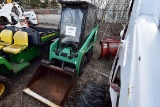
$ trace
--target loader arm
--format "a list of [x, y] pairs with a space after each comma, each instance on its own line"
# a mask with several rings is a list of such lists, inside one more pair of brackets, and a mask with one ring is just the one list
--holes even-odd
[[49, 60], [50, 62], [52, 60], [52, 56], [53, 50], [56, 50], [58, 46], [59, 40], [58, 38], [57, 40], [50, 45]]
[[79, 75], [79, 69], [83, 55], [87, 53], [90, 48], [95, 44], [97, 35], [98, 27], [98, 26], [97, 24], [95, 28], [92, 29], [94, 30], [91, 30], [91, 31], [88, 38], [87, 39], [79, 51], [78, 58], [78, 63], [76, 65], [77, 74]]

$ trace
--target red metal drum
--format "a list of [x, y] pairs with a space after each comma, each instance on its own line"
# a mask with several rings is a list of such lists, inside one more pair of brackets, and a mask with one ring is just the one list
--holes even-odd
[[115, 57], [115, 56], [117, 52], [118, 47], [120, 42], [120, 40], [113, 39], [109, 38], [104, 39], [106, 40], [102, 40], [100, 41], [101, 47], [101, 51], [100, 58], [104, 58], [113, 57], [111, 58]]

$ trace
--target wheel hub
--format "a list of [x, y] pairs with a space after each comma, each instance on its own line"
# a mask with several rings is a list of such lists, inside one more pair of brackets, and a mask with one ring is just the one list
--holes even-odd
[[3, 84], [0, 84], [0, 96], [4, 93], [5, 87]]

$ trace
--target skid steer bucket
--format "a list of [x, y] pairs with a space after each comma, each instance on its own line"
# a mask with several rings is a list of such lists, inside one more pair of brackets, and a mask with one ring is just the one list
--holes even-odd
[[44, 103], [49, 106], [54, 107], [63, 106], [65, 101], [71, 92], [75, 85], [77, 81], [76, 73], [72, 71], [68, 71], [53, 65], [52, 65], [43, 64], [39, 65], [35, 72], [35, 73], [29, 82], [26, 89], [22, 90], [26, 93], [30, 95], [43, 103]]

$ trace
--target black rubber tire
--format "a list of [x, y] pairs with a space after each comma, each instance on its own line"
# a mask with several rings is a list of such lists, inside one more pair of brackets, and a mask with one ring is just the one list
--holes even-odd
[[82, 58], [79, 71], [79, 76], [81, 76], [84, 72], [85, 69], [84, 69], [87, 62], [87, 57], [84, 55]]
[[87, 83], [86, 87], [90, 89], [91, 91], [93, 89], [98, 91], [101, 92], [105, 93], [106, 91], [106, 90], [103, 86], [90, 82], [88, 83]]
[[93, 99], [94, 97], [98, 99], [103, 100], [105, 99], [105, 93], [102, 92], [97, 90], [91, 89], [93, 90], [87, 89], [89, 88], [84, 88], [82, 91], [82, 92], [87, 94], [88, 96], [92, 96]]
[[78, 101], [76, 105], [76, 107], [104, 107], [104, 101], [102, 100], [96, 99], [96, 97], [93, 101], [93, 99], [89, 99], [92, 97], [88, 97], [86, 94], [84, 94], [80, 96]]
[[86, 54], [88, 64], [91, 60], [93, 53], [93, 48], [92, 46]]
[[2, 100], [8, 93], [9, 95], [10, 87], [11, 83], [8, 78], [5, 77], [0, 75], [0, 84], [4, 84], [3, 85], [5, 88], [3, 93], [2, 94], [1, 96], [0, 94], [0, 100]]
[[[105, 90], [101, 87], [97, 87], [97, 85], [95, 84], [89, 84], [89, 85], [87, 84], [82, 90], [81, 94], [77, 102], [76, 107], [105, 107], [105, 102], [106, 92], [103, 91]], [[87, 86], [91, 85], [95, 88], [93, 89], [90, 87]]]

